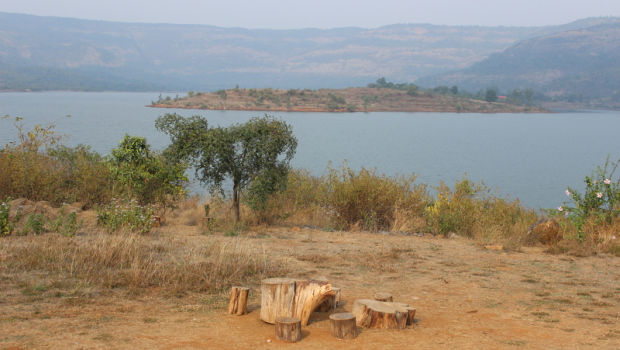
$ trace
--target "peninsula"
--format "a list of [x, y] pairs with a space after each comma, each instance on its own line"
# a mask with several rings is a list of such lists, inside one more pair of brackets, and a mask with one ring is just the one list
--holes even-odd
[[343, 89], [321, 89], [317, 90], [301, 89], [246, 89], [238, 88], [222, 90], [212, 92], [189, 92], [185, 97], [160, 97], [157, 101], [153, 101], [148, 107], [217, 110], [285, 111], [294, 112], [437, 112], [460, 113], [539, 113], [548, 111], [534, 106], [513, 104], [505, 102], [491, 102], [481, 99], [448, 93], [439, 93], [427, 90], [368, 87], [354, 87]]

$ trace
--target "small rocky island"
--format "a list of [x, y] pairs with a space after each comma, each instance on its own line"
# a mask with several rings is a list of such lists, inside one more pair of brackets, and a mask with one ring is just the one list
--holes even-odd
[[161, 97], [156, 101], [152, 102], [148, 107], [217, 110], [281, 111], [294, 112], [437, 112], [460, 113], [543, 113], [547, 111], [539, 107], [513, 104], [499, 100], [494, 102], [448, 93], [439, 93], [410, 87], [406, 89], [375, 87], [355, 87], [343, 89], [321, 89], [317, 90], [301, 89], [246, 89], [237, 87], [233, 89], [220, 90], [213, 92], [189, 92], [185, 97]]

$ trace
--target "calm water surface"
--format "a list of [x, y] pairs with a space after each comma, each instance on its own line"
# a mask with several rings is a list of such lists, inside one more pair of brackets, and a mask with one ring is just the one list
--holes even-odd
[[[597, 165], [601, 165], [609, 154], [613, 160], [620, 158], [620, 112], [603, 112], [536, 114], [460, 114], [438, 113], [295, 113], [275, 112], [275, 116], [282, 118], [292, 125], [299, 142], [297, 153], [293, 161], [295, 167], [305, 168], [318, 175], [323, 174], [329, 162], [336, 166], [347, 160], [349, 166], [373, 168], [388, 175], [417, 173], [420, 182], [436, 186], [441, 180], [451, 184], [465, 174], [471, 179], [483, 181], [500, 195], [518, 198], [525, 204], [534, 208], [559, 206], [565, 198], [563, 192], [567, 185], [581, 189], [582, 179]], [[0, 115], [23, 116], [27, 125], [55, 122], [57, 132], [67, 135], [66, 145], [87, 144], [103, 154], [116, 146], [125, 133], [146, 137], [154, 148], [164, 148], [169, 142], [167, 136], [154, 130], [154, 120], [160, 115], [175, 112], [185, 116], [204, 115], [212, 125], [226, 125], [245, 121], [254, 116], [261, 116], [263, 112], [156, 109], [143, 107], [158, 97], [158, 93], [116, 93], [46, 92], [42, 93], [0, 93]], [[10, 120], [0, 120], [0, 145], [16, 139], [16, 132]]]

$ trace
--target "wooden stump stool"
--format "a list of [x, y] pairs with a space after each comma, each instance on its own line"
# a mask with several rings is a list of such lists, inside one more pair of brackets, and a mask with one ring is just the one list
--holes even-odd
[[393, 298], [391, 294], [387, 293], [383, 293], [379, 292], [380, 293], [375, 293], [374, 298], [375, 300], [385, 302], [392, 302], [393, 300]]
[[408, 311], [407, 325], [413, 325], [414, 321], [415, 313], [416, 315], [416, 310], [414, 307], [408, 306], [404, 308]]
[[358, 326], [369, 328], [398, 329], [402, 329], [406, 328], [409, 312], [405, 307], [409, 305], [398, 303], [384, 302], [367, 299], [360, 299], [354, 301], [352, 312], [356, 317], [356, 322]]
[[357, 330], [356, 319], [354, 315], [350, 313], [336, 313], [329, 316], [330, 320], [330, 327], [332, 335], [337, 338], [342, 339], [351, 339], [355, 338], [358, 334]]
[[232, 286], [231, 294], [228, 309], [229, 314], [239, 315], [243, 315], [247, 313], [247, 300], [249, 292], [249, 288], [244, 287]]
[[296, 342], [301, 340], [301, 323], [300, 319], [292, 317], [278, 317], [275, 321], [275, 334], [276, 338], [284, 341], [291, 342]]
[[260, 319], [268, 323], [275, 323], [276, 318], [281, 317], [294, 317], [300, 320], [302, 326], [306, 326], [313, 311], [328, 298], [335, 294], [330, 284], [326, 281], [310, 280], [296, 280], [288, 278], [270, 278], [262, 281], [261, 286], [261, 304]]

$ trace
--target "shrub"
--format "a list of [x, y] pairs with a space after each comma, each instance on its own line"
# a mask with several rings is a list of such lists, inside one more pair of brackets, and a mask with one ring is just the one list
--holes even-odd
[[103, 227], [110, 232], [125, 230], [132, 232], [145, 233], [149, 232], [153, 224], [153, 211], [152, 207], [139, 205], [133, 201], [116, 201], [100, 207], [96, 207], [97, 217], [97, 224]]
[[45, 218], [43, 214], [38, 213], [34, 213], [27, 216], [26, 221], [22, 229], [22, 235], [26, 235], [30, 233], [37, 235], [46, 232], [45, 223]]
[[480, 240], [484, 242], [508, 243], [512, 246], [518, 246], [524, 241], [529, 227], [539, 219], [535, 211], [522, 206], [519, 201], [511, 201], [491, 195], [483, 183], [475, 183], [465, 178], [456, 182], [453, 189], [443, 183], [437, 188], [438, 192], [437, 198], [425, 211], [428, 228], [433, 234], [447, 235], [453, 233]]
[[184, 163], [171, 161], [170, 158], [165, 158], [159, 154], [152, 152], [145, 138], [125, 135], [118, 148], [112, 150], [109, 162], [110, 171], [115, 182], [115, 191], [127, 198], [136, 200], [141, 204], [157, 203], [164, 209], [185, 195], [185, 186], [188, 180], [184, 173], [187, 167]]
[[572, 203], [566, 202], [556, 210], [549, 210], [550, 215], [560, 216], [563, 214], [568, 221], [577, 231], [577, 238], [584, 241], [585, 235], [585, 228], [586, 224], [597, 226], [601, 224], [613, 225], [620, 214], [620, 179], [616, 180], [613, 179], [614, 174], [620, 163], [620, 160], [614, 163], [610, 163], [608, 158], [603, 166], [598, 166], [590, 176], [586, 176], [584, 180], [585, 186], [585, 191], [583, 195], [569, 186], [565, 192], [570, 198]]
[[451, 233], [458, 233], [469, 237], [473, 237], [473, 231], [476, 218], [476, 213], [480, 208], [480, 203], [475, 199], [483, 189], [482, 184], [476, 184], [465, 178], [456, 182], [453, 190], [443, 183], [437, 188], [438, 193], [437, 198], [433, 203], [425, 209], [426, 218], [430, 229], [432, 233], [437, 234], [447, 235]]
[[77, 232], [82, 226], [84, 220], [77, 220], [77, 216], [75, 212], [72, 212], [68, 214], [64, 214], [64, 207], [60, 209], [60, 214], [57, 219], [52, 222], [51, 225], [50, 230], [61, 234], [65, 236], [74, 236]]
[[325, 195], [324, 204], [332, 213], [332, 217], [336, 226], [342, 229], [347, 229], [356, 226], [364, 230], [374, 231], [391, 229], [395, 219], [395, 213], [400, 208], [412, 209], [412, 215], [421, 215], [428, 200], [426, 185], [414, 185], [415, 175], [407, 177], [402, 176], [390, 177], [383, 175], [377, 175], [375, 171], [362, 168], [358, 173], [344, 165], [340, 170], [329, 168], [324, 187]]
[[6, 236], [11, 234], [14, 228], [13, 224], [10, 220], [10, 205], [9, 203], [12, 198], [8, 198], [4, 201], [0, 202], [0, 236]]

